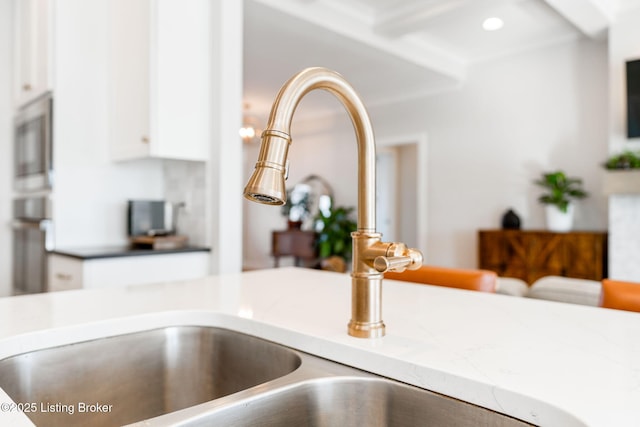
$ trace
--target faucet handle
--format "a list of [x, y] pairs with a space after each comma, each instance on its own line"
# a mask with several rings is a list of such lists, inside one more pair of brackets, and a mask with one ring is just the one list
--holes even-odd
[[423, 259], [422, 253], [416, 249], [407, 249], [402, 256], [395, 256], [391, 257], [379, 256], [374, 259], [374, 267], [378, 272], [383, 273], [389, 271], [403, 272], [406, 269], [415, 270], [421, 267]]
[[411, 263], [411, 258], [407, 256], [393, 257], [389, 257], [379, 256], [374, 259], [374, 267], [378, 272], [383, 273], [389, 271], [396, 271], [400, 272], [405, 270], [406, 266]]

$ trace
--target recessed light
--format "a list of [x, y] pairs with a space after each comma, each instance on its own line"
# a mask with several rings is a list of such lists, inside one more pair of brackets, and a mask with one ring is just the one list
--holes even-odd
[[486, 19], [485, 19], [482, 25], [484, 30], [489, 31], [493, 31], [501, 29], [504, 25], [504, 24], [503, 20], [497, 17], [491, 17]]

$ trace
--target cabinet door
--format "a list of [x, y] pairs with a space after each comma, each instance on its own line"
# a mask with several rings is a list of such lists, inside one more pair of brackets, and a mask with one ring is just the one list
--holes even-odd
[[190, 160], [207, 160], [211, 116], [211, 69], [210, 65], [211, 47], [209, 0], [154, 0], [153, 9], [152, 31], [154, 35], [151, 51], [152, 64], [151, 73], [151, 105], [152, 135], [151, 154], [156, 157]]
[[526, 280], [527, 274], [527, 241], [519, 231], [481, 231], [479, 234], [479, 268], [495, 271], [499, 276], [517, 278]]
[[15, 27], [14, 76], [14, 98], [16, 105], [20, 106], [42, 94], [52, 89], [51, 68], [51, 56], [52, 4], [51, 0], [21, 0], [15, 2]]
[[146, 157], [150, 155], [150, 115], [149, 111], [150, 93], [150, 46], [151, 30], [150, 25], [151, 9], [149, 0], [110, 0], [108, 4], [109, 12], [109, 126], [109, 140], [112, 158], [119, 160]]
[[122, 160], [153, 157], [206, 161], [208, 156], [209, 128], [211, 113], [210, 67], [209, 63], [211, 54], [209, 0], [135, 0], [109, 0], [109, 78], [110, 82], [109, 119], [111, 155], [114, 160]]
[[48, 257], [49, 272], [48, 289], [49, 292], [77, 289], [81, 289], [83, 286], [83, 267], [82, 262], [83, 261], [53, 254]]
[[564, 250], [566, 240], [565, 235], [561, 233], [535, 232], [527, 233], [527, 242], [526, 246], [527, 258], [527, 270], [526, 281], [530, 284], [543, 277], [548, 276], [564, 276], [567, 261]]
[[492, 231], [480, 231], [478, 237], [478, 265], [480, 269], [486, 269], [494, 271], [499, 275], [503, 275], [504, 271], [506, 255], [506, 242], [504, 233]]
[[504, 246], [503, 269], [503, 276], [507, 277], [518, 278], [527, 281], [529, 265], [529, 241], [526, 236], [519, 232], [504, 231]]
[[565, 275], [571, 277], [595, 280], [600, 280], [606, 276], [606, 237], [604, 234], [590, 233], [573, 233], [570, 239], [566, 239], [565, 250], [565, 254], [567, 261]]

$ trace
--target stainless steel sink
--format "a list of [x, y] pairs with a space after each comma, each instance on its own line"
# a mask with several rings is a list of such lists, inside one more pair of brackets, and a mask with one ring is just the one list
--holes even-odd
[[373, 427], [380, 426], [409, 427], [422, 426], [445, 427], [502, 427], [531, 426], [522, 421], [476, 406], [411, 386], [380, 378], [340, 376], [303, 381], [249, 398], [213, 411], [209, 414], [178, 424], [184, 427], [217, 426], [247, 427], [252, 426], [269, 427], [292, 426], [327, 427], [331, 426], [352, 427]]
[[[296, 351], [254, 337], [218, 328], [189, 326], [177, 326], [90, 341], [22, 354], [0, 361], [0, 387], [17, 403], [35, 403], [38, 407], [26, 414], [37, 426], [107, 426], [122, 425], [150, 418], [189, 407], [262, 384], [296, 370], [302, 362]], [[98, 412], [80, 412], [90, 410], [105, 410]], [[97, 404], [104, 406], [97, 407], [83, 406]]]
[[203, 426], [343, 426], [477, 426], [506, 427], [531, 425], [499, 413], [422, 389], [387, 379], [254, 337], [218, 328], [195, 326], [176, 326], [34, 351], [0, 361], [0, 386], [15, 402], [37, 404], [37, 410], [25, 413], [37, 426], [116, 426], [128, 424], [147, 427], [168, 426], [198, 427]]

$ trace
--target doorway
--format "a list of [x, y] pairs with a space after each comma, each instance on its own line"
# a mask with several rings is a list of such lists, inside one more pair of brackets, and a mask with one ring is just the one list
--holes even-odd
[[410, 138], [400, 138], [380, 143], [376, 154], [377, 172], [376, 202], [377, 230], [383, 234], [383, 240], [387, 242], [395, 241], [404, 243], [408, 246], [418, 248], [426, 255], [427, 203], [426, 180], [426, 136], [421, 135]]

